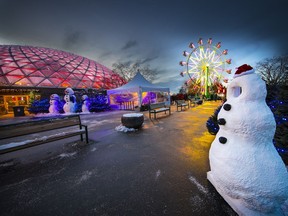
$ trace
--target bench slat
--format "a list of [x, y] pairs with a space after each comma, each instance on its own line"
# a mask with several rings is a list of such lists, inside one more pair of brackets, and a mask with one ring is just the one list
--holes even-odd
[[181, 112], [183, 107], [185, 108], [187, 106], [189, 110], [189, 103], [186, 103], [185, 100], [176, 100], [175, 103], [176, 101], [177, 111], [178, 111], [179, 106], [181, 108]]
[[165, 112], [166, 115], [166, 111], [169, 111], [169, 116], [171, 113], [170, 105], [169, 107], [166, 107], [165, 102], [161, 102], [161, 103], [150, 104], [149, 107], [149, 117], [151, 120], [151, 113], [154, 113], [154, 119], [156, 119], [156, 113]]
[[[0, 140], [28, 135], [42, 132], [55, 130], [68, 127], [70, 130], [63, 133], [49, 136], [35, 139], [18, 145], [10, 145], [8, 144], [0, 145], [0, 154], [2, 154], [20, 149], [42, 144], [62, 139], [78, 135], [80, 135], [82, 142], [83, 140], [83, 134], [85, 134], [86, 142], [88, 144], [88, 129], [86, 125], [81, 125], [81, 120], [79, 115], [70, 115], [68, 116], [45, 119], [36, 120], [28, 122], [17, 123], [5, 125], [0, 125]], [[73, 127], [77, 125], [79, 127]]]
[[80, 130], [82, 131], [76, 131], [68, 133], [62, 134], [58, 136], [47, 137], [46, 139], [38, 139], [34, 140], [31, 142], [26, 143], [22, 145], [19, 145], [7, 148], [2, 148], [6, 145], [0, 146], [0, 154], [4, 154], [10, 152], [22, 149], [43, 144], [50, 142], [51, 142], [75, 136], [84, 134], [87, 132], [84, 130]]
[[14, 124], [4, 125], [0, 126], [0, 139], [4, 139], [9, 138], [36, 133], [67, 127], [74, 126], [81, 124], [81, 122], [79, 116], [71, 116], [69, 117], [52, 119], [48, 119], [37, 121], [25, 122], [18, 124]]

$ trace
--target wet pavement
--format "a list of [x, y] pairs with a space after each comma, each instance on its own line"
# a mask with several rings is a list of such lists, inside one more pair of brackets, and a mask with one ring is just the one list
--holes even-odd
[[[174, 106], [172, 110], [172, 115], [167, 116], [162, 112], [157, 120], [149, 120], [148, 113], [144, 112], [145, 118], [143, 128], [138, 131], [127, 133], [116, 131], [115, 127], [121, 125], [121, 116], [132, 111], [118, 111], [81, 115], [82, 123], [88, 125], [90, 144], [86, 145], [78, 141], [78, 137], [63, 140], [3, 155], [0, 155], [0, 203], [1, 215], [104, 215], [134, 216], [171, 215], [175, 216], [198, 215], [236, 215], [226, 202], [220, 196], [206, 178], [206, 174], [209, 170], [209, 160], [208, 156], [210, 145], [214, 137], [207, 132], [206, 123], [208, 118], [220, 104], [220, 102], [205, 102], [203, 105], [191, 108], [185, 111], [177, 112]], [[17, 121], [26, 120], [30, 117], [17, 117]], [[0, 123], [6, 123], [12, 120], [1, 118]]]

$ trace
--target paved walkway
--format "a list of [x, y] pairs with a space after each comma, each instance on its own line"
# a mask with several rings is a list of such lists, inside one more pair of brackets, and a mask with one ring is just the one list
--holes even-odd
[[[137, 132], [125, 133], [116, 131], [115, 127], [121, 124], [121, 115], [130, 111], [117, 111], [86, 115], [80, 115], [84, 124], [88, 124], [89, 130], [90, 145], [84, 145], [77, 141], [77, 137], [11, 153], [0, 156], [0, 203], [1, 215], [112, 215], [146, 216], [155, 215], [192, 216], [203, 215], [236, 215], [206, 179], [206, 174], [209, 169], [208, 152], [214, 137], [206, 131], [206, 121], [218, 106], [220, 102], [205, 102], [204, 104], [182, 112], [177, 112], [173, 106], [172, 116], [167, 116], [163, 113], [159, 115], [159, 119], [151, 121], [144, 111], [145, 119], [143, 128]], [[2, 118], [0, 122], [8, 121]], [[25, 119], [30, 117], [19, 117]]]

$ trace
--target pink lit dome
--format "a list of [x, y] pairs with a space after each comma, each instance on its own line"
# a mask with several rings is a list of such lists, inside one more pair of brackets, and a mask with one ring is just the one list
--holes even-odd
[[126, 83], [124, 79], [106, 67], [90, 59], [70, 53], [58, 50], [47, 48], [27, 46], [7, 45], [0, 45], [0, 86], [21, 87], [19, 86], [32, 87], [41, 87], [64, 88], [70, 87], [73, 88], [84, 88], [107, 89], [111, 89], [116, 88]]

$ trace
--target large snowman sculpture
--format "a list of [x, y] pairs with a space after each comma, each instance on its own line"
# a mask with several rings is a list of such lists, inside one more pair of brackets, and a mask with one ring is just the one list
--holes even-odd
[[256, 74], [251, 66], [245, 64], [238, 68], [233, 79], [229, 85], [227, 91], [227, 100], [223, 105], [218, 115], [218, 121], [220, 128], [211, 146], [209, 154], [210, 165], [211, 171], [208, 172], [207, 177], [220, 194], [239, 215], [288, 215], [284, 208], [287, 212], [288, 196], [288, 176], [286, 168], [275, 148], [272, 141], [276, 127], [275, 121], [272, 113], [265, 101], [266, 93], [266, 89], [265, 82]]
[[84, 95], [81, 97], [82, 101], [82, 112], [85, 113], [90, 113], [89, 110], [89, 104], [90, 106], [89, 101], [89, 99], [87, 95]]
[[49, 109], [49, 113], [52, 114], [59, 114], [59, 108], [60, 98], [58, 94], [52, 94], [50, 97], [49, 105], [50, 103]]
[[64, 99], [66, 103], [64, 104], [63, 109], [65, 113], [73, 113], [75, 112], [75, 108], [76, 98], [74, 94], [74, 91], [70, 88], [66, 88], [65, 90], [65, 94]]

